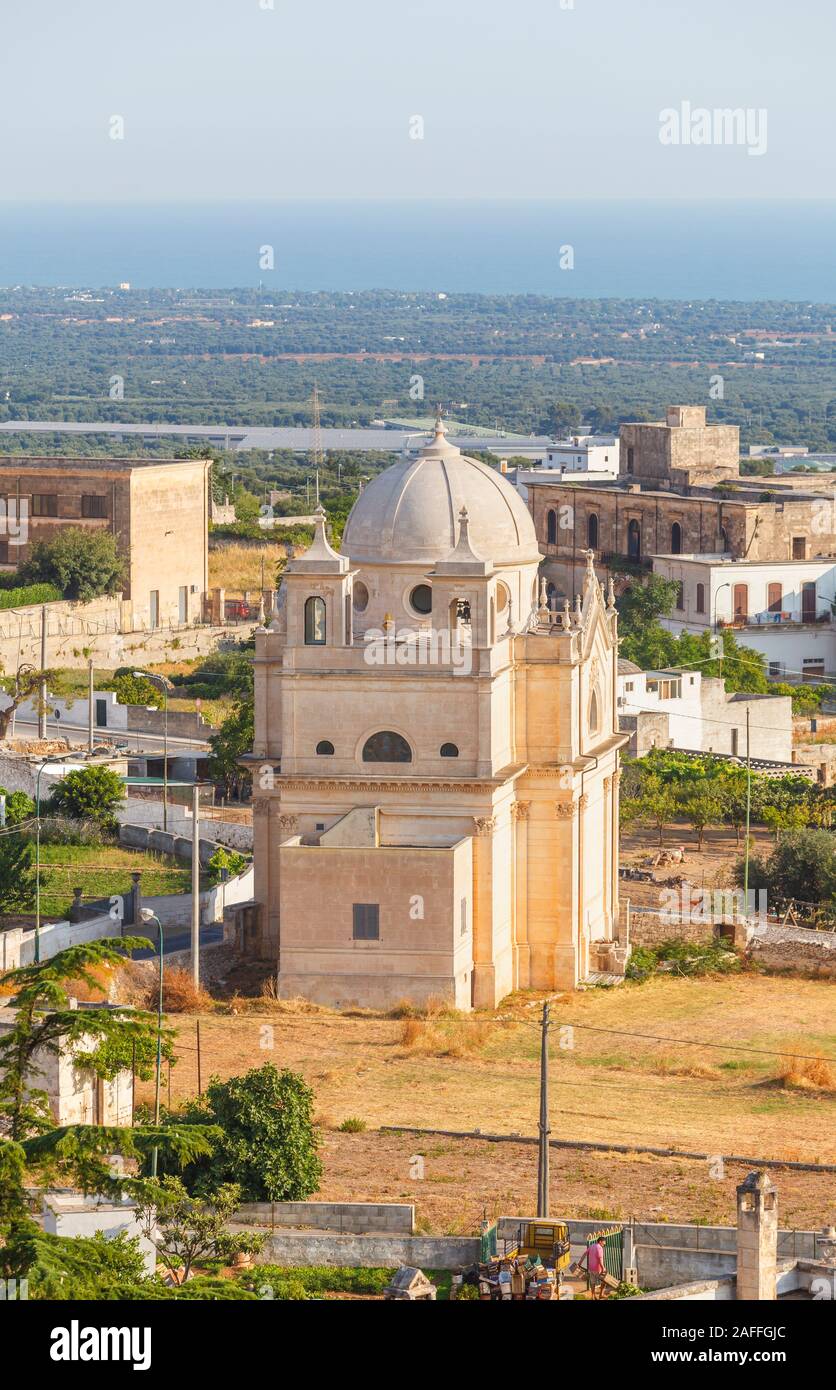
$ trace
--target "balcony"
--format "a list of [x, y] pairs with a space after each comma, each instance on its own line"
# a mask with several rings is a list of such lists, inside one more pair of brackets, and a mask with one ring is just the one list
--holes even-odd
[[834, 614], [829, 607], [814, 614], [795, 611], [772, 612], [767, 610], [730, 619], [716, 619], [716, 628], [721, 629], [781, 628], [828, 624], [834, 620]]

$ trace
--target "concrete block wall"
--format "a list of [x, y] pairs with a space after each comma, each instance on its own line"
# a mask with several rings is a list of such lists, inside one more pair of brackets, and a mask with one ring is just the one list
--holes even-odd
[[270, 1233], [257, 1262], [287, 1266], [310, 1266], [325, 1265], [339, 1267], [393, 1268], [406, 1265], [427, 1269], [455, 1270], [479, 1260], [480, 1240], [476, 1238], [417, 1236], [401, 1236], [393, 1234], [358, 1235], [281, 1230]]
[[322, 1229], [332, 1233], [349, 1234], [387, 1233], [411, 1236], [414, 1231], [414, 1205], [407, 1204], [356, 1203], [306, 1202], [251, 1203], [242, 1205], [236, 1214], [236, 1221], [274, 1227]]

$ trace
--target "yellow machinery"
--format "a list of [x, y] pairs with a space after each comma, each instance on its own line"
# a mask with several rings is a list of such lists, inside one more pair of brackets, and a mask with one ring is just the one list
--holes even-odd
[[568, 1226], [565, 1222], [543, 1219], [520, 1224], [516, 1254], [534, 1259], [539, 1258], [544, 1265], [560, 1270], [564, 1269], [570, 1264], [570, 1246]]

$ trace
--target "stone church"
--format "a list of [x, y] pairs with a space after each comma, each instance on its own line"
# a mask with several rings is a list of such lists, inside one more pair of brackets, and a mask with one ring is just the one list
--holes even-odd
[[338, 554], [328, 542], [321, 509], [311, 549], [288, 565], [271, 625], [256, 635], [253, 769], [256, 905], [246, 934], [249, 950], [278, 962], [278, 993], [333, 1005], [391, 1006], [401, 999], [443, 998], [461, 1009], [493, 1006], [516, 988], [571, 989], [596, 970], [623, 971], [625, 953], [618, 943], [618, 797], [620, 737], [616, 717], [616, 615], [612, 590], [605, 598], [589, 557], [582, 594], [561, 612], [547, 607], [535, 528], [524, 502], [499, 473], [450, 444], [440, 418], [426, 447], [377, 476], [357, 498]]

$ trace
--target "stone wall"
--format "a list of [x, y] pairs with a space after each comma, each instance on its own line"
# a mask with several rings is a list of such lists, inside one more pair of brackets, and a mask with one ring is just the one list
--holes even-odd
[[342, 1203], [308, 1201], [302, 1202], [248, 1203], [239, 1208], [235, 1216], [236, 1222], [263, 1226], [326, 1230], [334, 1234], [362, 1234], [381, 1233], [411, 1236], [414, 1231], [415, 1207], [410, 1204], [378, 1203]]
[[[250, 636], [256, 624], [182, 626], [172, 625], [153, 629], [134, 621], [130, 602], [117, 595], [82, 604], [63, 601], [47, 604], [47, 667], [85, 668], [91, 656], [97, 667], [112, 670], [125, 666], [141, 666], [172, 659], [184, 660], [209, 654], [226, 641], [235, 642]], [[40, 667], [41, 637], [41, 605], [0, 610], [0, 664], [7, 670], [15, 670], [19, 664], [28, 663]]]
[[763, 928], [758, 928], [750, 935], [747, 948], [749, 955], [760, 964], [772, 970], [788, 970], [825, 978], [836, 978], [836, 933], [809, 929], [770, 925]]
[[384, 1235], [346, 1235], [292, 1231], [276, 1231], [269, 1235], [261, 1252], [257, 1258], [259, 1263], [287, 1266], [316, 1266], [382, 1268], [395, 1268], [406, 1265], [427, 1269], [457, 1270], [478, 1260], [480, 1255], [480, 1241], [478, 1237], [468, 1238]]
[[[253, 853], [253, 822], [226, 821], [213, 815], [201, 821], [204, 830], [216, 842], [243, 852]], [[143, 797], [130, 796], [116, 815], [121, 823], [138, 827], [161, 829], [163, 820], [163, 807], [161, 801]], [[169, 800], [167, 811], [168, 826], [177, 835], [191, 839], [192, 831], [191, 809]]]
[[[670, 923], [664, 920], [660, 914], [631, 910], [630, 921], [630, 942], [632, 946], [655, 946], [669, 940], [681, 940], [694, 943], [707, 943], [713, 940], [713, 924], [707, 921], [679, 922]], [[622, 883], [621, 898], [623, 908], [625, 891], [630, 885]], [[626, 920], [622, 909], [621, 919], [623, 925]]]

